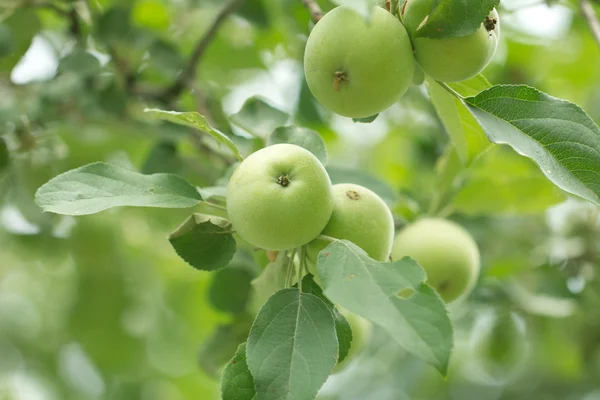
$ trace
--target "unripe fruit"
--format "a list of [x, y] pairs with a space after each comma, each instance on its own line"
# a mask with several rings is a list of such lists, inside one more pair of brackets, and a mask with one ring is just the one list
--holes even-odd
[[[372, 258], [379, 261], [387, 261], [390, 255], [394, 238], [394, 219], [388, 206], [376, 193], [362, 186], [353, 184], [337, 184], [332, 187], [333, 199], [333, 211], [331, 217], [322, 234], [333, 238], [349, 240], [361, 248]], [[310, 243], [307, 254], [309, 269], [316, 277], [315, 265], [319, 252], [330, 243], [325, 240], [317, 239]]]
[[413, 258], [421, 265], [427, 274], [427, 284], [435, 288], [445, 302], [450, 302], [470, 292], [475, 284], [479, 274], [480, 266], [480, 257], [478, 248], [475, 242], [468, 232], [454, 222], [442, 219], [427, 218], [418, 221], [407, 227], [397, 235], [392, 252], [392, 260], [397, 261], [406, 256]]
[[379, 7], [374, 7], [368, 20], [348, 7], [340, 6], [327, 13], [315, 26], [310, 34], [306, 47], [304, 59], [305, 76], [310, 90], [318, 101], [333, 112], [346, 117], [359, 118], [369, 117], [385, 110], [397, 101], [406, 91], [412, 81], [414, 66], [410, 41], [404, 26], [390, 13]]
[[345, 317], [349, 324], [352, 332], [352, 340], [350, 349], [345, 359], [336, 365], [333, 371], [335, 373], [340, 372], [346, 368], [362, 351], [371, 338], [373, 328], [370, 322], [360, 316], [342, 308], [338, 307], [341, 314]]
[[325, 168], [313, 154], [301, 147], [289, 144], [277, 144], [260, 150], [247, 157], [238, 167], [232, 176], [227, 189], [227, 212], [233, 227], [242, 239], [257, 247], [269, 250], [284, 250], [299, 247], [311, 241], [322, 231], [331, 216], [332, 207], [331, 183]]
[[433, 0], [407, 0], [403, 13], [403, 21], [411, 38], [414, 49], [415, 58], [424, 72], [436, 80], [444, 82], [454, 82], [466, 80], [478, 74], [488, 65], [496, 51], [500, 33], [499, 17], [495, 8], [482, 24], [479, 29], [470, 35], [454, 38], [438, 39], [416, 36], [416, 32], [433, 8]]

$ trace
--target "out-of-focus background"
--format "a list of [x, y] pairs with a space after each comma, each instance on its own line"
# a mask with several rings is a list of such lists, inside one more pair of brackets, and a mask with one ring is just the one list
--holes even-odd
[[[106, 161], [147, 173], [175, 172], [201, 187], [215, 185], [226, 173], [231, 158], [214, 150], [210, 140], [195, 136], [185, 128], [148, 122], [141, 111], [147, 106], [202, 112], [220, 130], [240, 136], [236, 139], [247, 155], [257, 145], [244, 129], [228, 120], [250, 97], [258, 95], [291, 116], [288, 121], [320, 131], [327, 143], [332, 165], [366, 171], [385, 181], [400, 197], [395, 207], [399, 225], [427, 211], [436, 195], [436, 163], [449, 142], [423, 87], [413, 86], [407, 95], [370, 125], [329, 114], [314, 101], [303, 80], [301, 54], [312, 22], [300, 0], [247, 0], [226, 18], [202, 54], [191, 83], [179, 91], [175, 82], [194, 49], [228, 1], [224, 0], [0, 0], [0, 283], [0, 400], [134, 399], [151, 400], [219, 399], [219, 359], [227, 360], [232, 350], [226, 345], [237, 333], [227, 324], [247, 317], [229, 299], [244, 295], [250, 276], [240, 276], [240, 289], [223, 295], [214, 274], [194, 270], [178, 258], [165, 238], [190, 214], [190, 210], [118, 209], [76, 219], [41, 213], [32, 201], [36, 188], [57, 174], [93, 161]], [[466, 400], [526, 399], [600, 399], [600, 209], [583, 201], [570, 198], [552, 186], [531, 162], [498, 145], [468, 169], [457, 195], [445, 203], [445, 214], [467, 227], [481, 247], [484, 272], [476, 289], [465, 303], [451, 307], [457, 341], [448, 380], [442, 379], [434, 369], [408, 355], [381, 332], [374, 331], [364, 352], [346, 369], [329, 380], [320, 393], [322, 399], [443, 399]], [[502, 0], [502, 40], [495, 59], [483, 74], [493, 83], [523, 83], [579, 104], [600, 124], [600, 50], [579, 10], [578, 1]], [[248, 249], [238, 257], [257, 271], [264, 263], [264, 257]], [[334, 6], [327, 1], [318, 1], [325, 11]]]

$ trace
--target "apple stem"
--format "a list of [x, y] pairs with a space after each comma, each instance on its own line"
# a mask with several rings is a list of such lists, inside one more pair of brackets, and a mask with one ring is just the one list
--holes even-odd
[[306, 262], [306, 246], [302, 246], [300, 252], [300, 259], [298, 271], [298, 287], [300, 292], [302, 292], [302, 284], [304, 273], [304, 269]]
[[462, 96], [448, 85], [446, 83], [438, 81], [435, 81], [440, 85], [447, 91], [455, 97], [461, 100], [464, 100], [464, 97]]
[[327, 241], [332, 242], [334, 242], [340, 240], [326, 235], [320, 235], [319, 234], [318, 239]]
[[287, 174], [286, 174], [279, 176], [277, 179], [277, 183], [283, 187], [285, 187], [289, 186], [290, 182], [290, 181]]
[[203, 201], [201, 202], [209, 206], [220, 210], [227, 211], [226, 207], [224, 207], [214, 203], [206, 201]]
[[315, 24], [324, 16], [324, 13], [320, 7], [315, 0], [301, 0], [302, 2], [309, 11], [312, 19]]
[[288, 267], [286, 277], [286, 287], [292, 287], [294, 260], [297, 250], [298, 249], [294, 249], [287, 255], [289, 256]]

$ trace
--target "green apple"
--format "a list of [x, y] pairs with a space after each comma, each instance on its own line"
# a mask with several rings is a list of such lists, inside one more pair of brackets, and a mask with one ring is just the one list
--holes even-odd
[[302, 147], [289, 144], [277, 144], [260, 150], [247, 157], [237, 168], [230, 179], [227, 189], [227, 210], [229, 218], [238, 235], [253, 246], [268, 250], [284, 250], [299, 247], [311, 241], [323, 230], [331, 215], [333, 206], [330, 179], [324, 167], [314, 155]]
[[371, 16], [367, 19], [348, 7], [340, 6], [327, 13], [315, 26], [309, 36], [305, 51], [304, 62], [305, 75], [309, 88], [318, 101], [333, 112], [346, 117], [359, 118], [369, 117], [383, 111], [396, 102], [407, 90], [412, 81], [414, 69], [414, 59], [409, 38], [404, 26], [389, 12], [379, 7], [373, 7]]
[[371, 338], [373, 328], [371, 323], [362, 317], [338, 306], [339, 312], [345, 317], [349, 324], [352, 332], [352, 340], [350, 349], [345, 359], [336, 365], [332, 373], [338, 373], [345, 369], [362, 351]]
[[[333, 200], [333, 211], [329, 221], [321, 234], [335, 238], [349, 240], [361, 248], [372, 258], [379, 261], [387, 261], [390, 255], [394, 238], [394, 221], [392, 213], [386, 203], [374, 192], [362, 186], [354, 184], [337, 184], [332, 186]], [[309, 270], [313, 275], [317, 276], [315, 266], [318, 253], [330, 243], [325, 240], [316, 239], [309, 244], [307, 254]]]
[[438, 39], [423, 37], [417, 37], [416, 33], [419, 27], [427, 18], [433, 7], [433, 0], [407, 0], [403, 12], [403, 22], [411, 38], [414, 49], [415, 58], [424, 72], [436, 80], [444, 82], [454, 82], [466, 80], [478, 74], [489, 64], [495, 53], [499, 41], [500, 27], [498, 14], [495, 8], [488, 16], [477, 31], [469, 35], [454, 38]]
[[392, 254], [392, 260], [396, 261], [408, 256], [416, 260], [423, 268], [427, 274], [427, 281], [441, 296], [447, 302], [451, 302], [469, 293], [474, 286], [478, 277], [480, 268], [480, 257], [477, 245], [469, 233], [461, 227], [455, 223], [444, 219], [426, 218], [413, 223], [401, 231], [395, 239]]

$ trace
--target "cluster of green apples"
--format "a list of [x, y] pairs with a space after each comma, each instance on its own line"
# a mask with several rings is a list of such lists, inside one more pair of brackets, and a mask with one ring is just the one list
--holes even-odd
[[328, 240], [318, 239], [320, 235], [352, 241], [367, 252], [373, 259], [386, 262], [391, 252], [394, 234], [394, 220], [388, 205], [376, 194], [363, 186], [352, 184], [342, 184], [332, 185], [329, 175], [317, 157], [302, 147], [290, 144], [279, 144], [264, 148], [247, 157], [233, 173], [227, 188], [227, 211], [233, 226], [239, 236], [252, 245], [265, 250], [276, 251], [288, 250], [307, 245], [307, 258], [314, 263], [319, 252], [328, 245]]
[[493, 10], [482, 23], [479, 29], [472, 34], [456, 38], [438, 39], [416, 36], [417, 31], [426, 21], [434, 6], [434, 0], [406, 0], [402, 8], [400, 19], [381, 7], [375, 7], [368, 19], [348, 7], [340, 6], [327, 13], [315, 26], [308, 39], [304, 59], [305, 76], [310, 90], [320, 103], [337, 114], [353, 118], [366, 118], [382, 112], [401, 98], [407, 91], [415, 76], [424, 73], [437, 81], [454, 82], [466, 80], [478, 74], [488, 65], [496, 51], [500, 30], [497, 11]]
[[[308, 267], [317, 280], [316, 262], [319, 252], [328, 245], [330, 239], [349, 240], [362, 249], [373, 259], [381, 262], [396, 261], [408, 256], [419, 262], [427, 274], [427, 283], [436, 289], [445, 302], [451, 302], [468, 294], [473, 287], [479, 274], [480, 260], [477, 245], [469, 233], [455, 223], [444, 219], [424, 218], [406, 227], [396, 236], [393, 215], [386, 203], [374, 192], [362, 186], [349, 183], [332, 185], [329, 175], [317, 157], [302, 147], [291, 144], [277, 144], [262, 149], [248, 156], [234, 171], [227, 188], [227, 213], [235, 231], [245, 241], [270, 253], [305, 247]], [[346, 316], [357, 338], [368, 337], [371, 324], [347, 311]], [[364, 339], [352, 344], [352, 354], [357, 355]]]
[[238, 235], [253, 246], [270, 251], [283, 251], [306, 246], [307, 263], [313, 275], [317, 276], [315, 268], [318, 253], [329, 244], [330, 238], [351, 241], [365, 251], [372, 259], [383, 262], [401, 259], [406, 256], [416, 259], [426, 271], [429, 284], [434, 287], [446, 302], [451, 302], [471, 291], [478, 276], [480, 264], [478, 247], [471, 236], [460, 226], [444, 219], [426, 218], [413, 223], [400, 232], [395, 239], [395, 227], [393, 215], [386, 203], [374, 192], [360, 185], [346, 183], [333, 185], [327, 172], [316, 156], [302, 147], [290, 144], [279, 144], [264, 148], [250, 155], [237, 167], [230, 180], [227, 190], [227, 210], [229, 218]]

